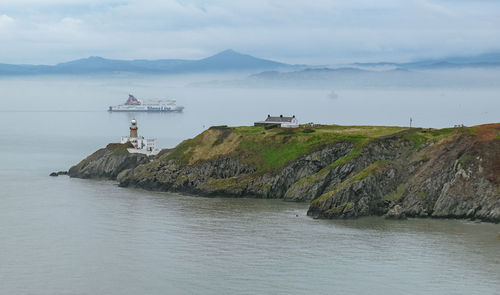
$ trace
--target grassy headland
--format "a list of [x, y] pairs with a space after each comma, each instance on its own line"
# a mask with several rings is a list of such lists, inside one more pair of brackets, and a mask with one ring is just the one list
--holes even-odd
[[324, 146], [339, 142], [346, 141], [354, 143], [358, 150], [369, 141], [409, 129], [405, 127], [379, 126], [354, 126], [320, 125], [313, 127], [304, 126], [294, 129], [285, 129], [281, 128], [269, 129], [259, 126], [227, 127], [215, 127], [209, 129], [192, 139], [186, 140], [177, 146], [175, 150], [163, 159], [168, 160], [176, 159], [188, 164], [193, 164], [199, 161], [208, 160], [222, 156], [238, 156], [244, 162], [253, 166], [263, 173], [281, 168], [287, 163]]

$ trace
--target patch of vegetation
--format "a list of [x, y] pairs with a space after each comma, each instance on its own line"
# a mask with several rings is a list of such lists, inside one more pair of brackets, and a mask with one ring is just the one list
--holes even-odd
[[356, 147], [356, 148], [352, 150], [349, 154], [342, 157], [337, 160], [329, 165], [325, 167], [316, 173], [312, 175], [304, 177], [298, 180], [294, 185], [300, 185], [306, 183], [314, 183], [323, 177], [325, 177], [330, 171], [336, 167], [346, 163], [348, 162], [357, 156], [361, 153], [361, 147]]
[[244, 179], [233, 177], [229, 177], [231, 178], [223, 178], [217, 179], [213, 178], [209, 179], [207, 183], [211, 189], [221, 191], [223, 190], [240, 189], [244, 188], [251, 179], [252, 178], [242, 178]]
[[264, 129], [269, 130], [267, 129], [272, 129], [281, 127], [281, 125], [279, 124], [272, 124], [264, 126]]
[[219, 128], [221, 131], [218, 136], [216, 140], [212, 145], [213, 146], [215, 146], [223, 143], [226, 138], [232, 133], [232, 129], [228, 128], [222, 128], [224, 129]]
[[447, 138], [457, 134], [461, 130], [467, 130], [469, 133], [471, 129], [472, 131], [472, 127], [462, 127], [458, 128], [454, 128], [432, 129], [418, 129], [412, 130], [403, 134], [403, 137], [411, 141], [416, 148], [427, 142], [436, 142], [445, 138]]
[[396, 189], [396, 190], [388, 194], [381, 199], [385, 200], [395, 202], [399, 201], [402, 196], [406, 190], [408, 185], [406, 183], [404, 184], [400, 184]]
[[190, 157], [192, 153], [189, 152], [191, 148], [193, 148], [196, 144], [196, 143], [195, 139], [189, 139], [182, 142], [167, 155], [163, 158], [164, 161], [168, 161], [174, 159], [178, 160], [182, 163], [188, 163]]
[[154, 178], [155, 175], [151, 170], [147, 169], [142, 169], [138, 171], [134, 171], [134, 174], [136, 178], [144, 180], [145, 179], [150, 179]]
[[338, 185], [332, 190], [323, 194], [312, 202], [311, 205], [316, 206], [332, 197], [334, 195], [339, 192], [343, 189], [370, 176], [374, 175], [385, 169], [389, 165], [389, 161], [385, 160], [381, 160], [373, 163], [359, 172]]
[[385, 169], [389, 161], [385, 160], [381, 160], [373, 163], [358, 173], [350, 180], [350, 184], [360, 181], [364, 179], [369, 176], [371, 176], [378, 172]]
[[189, 179], [189, 177], [185, 175], [181, 175], [177, 177], [175, 181], [176, 184], [181, 184], [185, 181]]
[[349, 202], [344, 204], [343, 204], [328, 210], [325, 212], [328, 214], [338, 215], [342, 213], [350, 211], [354, 206], [355, 205], [354, 202]]
[[444, 136], [451, 134], [453, 131], [454, 133], [454, 128], [444, 128], [442, 129], [431, 129], [429, 132], [429, 134], [433, 136], [433, 137]]
[[[351, 127], [345, 126], [322, 126], [315, 129], [315, 133], [310, 133], [298, 132], [304, 128], [283, 130], [268, 130], [264, 136], [257, 137], [252, 136], [257, 130], [253, 131], [246, 126], [241, 130], [236, 127], [235, 133], [245, 134], [237, 150], [239, 154], [247, 155], [244, 160], [261, 171], [271, 171], [279, 168], [291, 161], [303, 155], [311, 152], [324, 146], [344, 141], [348, 141], [353, 143], [359, 147], [371, 140], [403, 130], [401, 127], [384, 127], [362, 126]], [[358, 152], [329, 167], [339, 165], [351, 159], [360, 152]]]
[[242, 154], [247, 155], [246, 162], [255, 166], [260, 170], [267, 171], [273, 170], [279, 168], [303, 155], [311, 152], [324, 146], [338, 142], [345, 141], [357, 142], [366, 140], [366, 138], [342, 136], [318, 136], [314, 135], [308, 136], [297, 135], [289, 136], [282, 136], [285, 134], [279, 134], [275, 138], [267, 138], [263, 140], [253, 139], [248, 140], [244, 139], [238, 148], [238, 152]]
[[354, 207], [355, 203], [353, 202], [349, 202], [347, 203], [346, 203], [344, 207], [344, 211], [348, 211], [352, 209]]
[[156, 158], [159, 158], [165, 155], [170, 153], [173, 149], [172, 149], [164, 148], [166, 149], [161, 149], [159, 153], [156, 156]]
[[222, 190], [227, 188], [230, 187], [236, 186], [238, 183], [238, 181], [234, 178], [223, 178], [221, 179], [210, 179], [208, 182], [209, 185], [213, 188], [217, 190]]
[[124, 144], [110, 144], [106, 147], [114, 152], [111, 154], [115, 156], [120, 156], [129, 154], [128, 150], [126, 149], [130, 148], [134, 148], [133, 147], [132, 143], [128, 142]]
[[474, 156], [470, 155], [464, 155], [459, 158], [458, 162], [462, 167], [466, 168], [473, 164], [474, 160]]
[[[220, 126], [213, 127], [194, 138], [183, 142], [162, 159], [167, 160], [176, 159], [184, 163], [194, 163], [198, 161], [208, 160], [223, 156], [236, 156], [242, 161], [253, 166], [260, 172], [267, 172], [276, 170], [301, 156], [312, 152], [325, 146], [344, 141], [348, 141], [360, 146], [372, 140], [408, 129], [403, 127], [369, 126], [340, 126], [330, 125], [315, 127], [313, 132], [304, 131], [310, 128], [305, 126], [293, 129], [277, 128], [267, 130], [261, 126], [230, 127]], [[333, 165], [341, 165], [341, 161]], [[351, 158], [346, 158], [342, 161], [347, 161]], [[356, 156], [352, 153], [351, 157]]]
[[427, 142], [427, 137], [425, 136], [420, 132], [411, 132], [403, 134], [403, 137], [411, 141], [416, 148], [417, 146], [417, 148], [426, 142]]
[[469, 134], [473, 135], [477, 135], [477, 130], [476, 126], [472, 126], [474, 127], [463, 127], [459, 128], [463, 131], [467, 131]]
[[209, 129], [213, 129], [218, 130], [216, 129], [221, 130], [228, 129], [230, 128], [226, 125], [215, 125], [217, 126], [213, 126], [209, 127]]

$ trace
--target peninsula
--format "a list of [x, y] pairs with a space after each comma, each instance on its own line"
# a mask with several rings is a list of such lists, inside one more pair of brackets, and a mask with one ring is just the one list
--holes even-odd
[[69, 169], [70, 177], [116, 179], [122, 187], [135, 187], [151, 190], [177, 192], [206, 196], [272, 198], [294, 201], [310, 202], [310, 207], [307, 214], [315, 218], [351, 218], [373, 215], [384, 215], [389, 218], [422, 217], [457, 218], [468, 218], [494, 222], [500, 222], [500, 123], [475, 126], [438, 129], [374, 126], [302, 125], [298, 128], [279, 128], [269, 129], [263, 126], [241, 127], [214, 126], [195, 137], [184, 141], [173, 149], [163, 150], [156, 156], [129, 153], [127, 144], [110, 144]]

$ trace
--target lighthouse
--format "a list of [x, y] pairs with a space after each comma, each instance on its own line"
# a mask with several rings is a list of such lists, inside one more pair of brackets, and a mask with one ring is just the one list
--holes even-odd
[[121, 143], [124, 144], [130, 142], [133, 146], [133, 148], [127, 148], [128, 153], [137, 153], [144, 154], [149, 156], [153, 155], [157, 155], [160, 151], [156, 146], [156, 139], [146, 139], [142, 136], [138, 136], [138, 129], [137, 122], [134, 118], [133, 120], [131, 120], [129, 129], [130, 131], [129, 136], [121, 136]]
[[130, 133], [129, 137], [132, 138], [137, 138], [138, 136], [138, 129], [137, 122], [134, 118], [132, 121], [131, 119], [131, 124], [129, 130], [130, 128]]

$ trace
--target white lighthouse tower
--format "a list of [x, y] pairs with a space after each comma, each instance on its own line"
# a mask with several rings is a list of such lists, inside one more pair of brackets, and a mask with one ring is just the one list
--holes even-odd
[[142, 136], [138, 136], [138, 129], [137, 122], [134, 118], [129, 127], [130, 131], [129, 136], [121, 136], [121, 143], [123, 144], [129, 142], [133, 145], [133, 148], [129, 148], [127, 149], [129, 153], [139, 153], [144, 154], [149, 156], [158, 154], [161, 150], [156, 147], [156, 139], [146, 139]]

